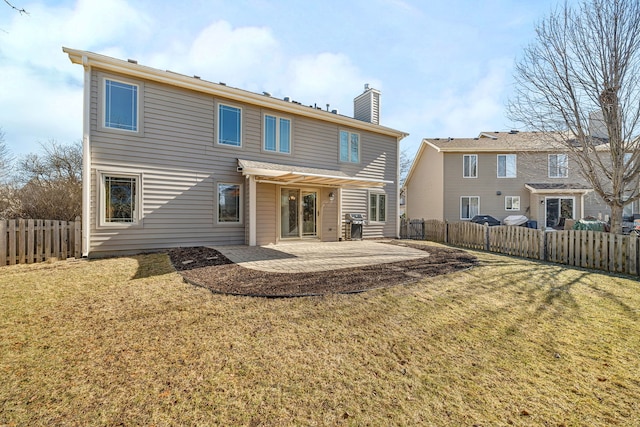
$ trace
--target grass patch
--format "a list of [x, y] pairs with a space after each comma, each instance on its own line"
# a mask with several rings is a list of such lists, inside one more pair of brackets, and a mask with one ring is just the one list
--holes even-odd
[[280, 299], [222, 296], [185, 284], [171, 268], [167, 255], [155, 254], [125, 258], [5, 267], [0, 272], [0, 425], [477, 425], [635, 425], [640, 415], [640, 286], [636, 280], [474, 251], [481, 262], [477, 268], [412, 284], [351, 295]]

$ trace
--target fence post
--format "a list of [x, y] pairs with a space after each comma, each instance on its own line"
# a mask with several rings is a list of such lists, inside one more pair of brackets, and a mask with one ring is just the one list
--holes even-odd
[[444, 243], [448, 243], [449, 239], [448, 238], [448, 223], [445, 219], [444, 224]]
[[484, 249], [485, 251], [489, 251], [489, 227], [488, 223], [485, 223], [484, 226]]

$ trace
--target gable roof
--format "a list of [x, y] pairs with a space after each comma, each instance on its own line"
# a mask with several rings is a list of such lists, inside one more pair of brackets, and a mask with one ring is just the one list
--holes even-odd
[[189, 76], [169, 71], [165, 71], [146, 66], [139, 65], [136, 61], [130, 60], [126, 61], [95, 53], [63, 47], [63, 52], [67, 53], [72, 63], [148, 80], [222, 97], [232, 100], [287, 113], [303, 116], [354, 128], [394, 137], [399, 140], [409, 135], [407, 133], [387, 127], [366, 122], [350, 117], [325, 111], [320, 108], [305, 106], [298, 103], [274, 98], [267, 94], [260, 94], [228, 86], [222, 83], [215, 83], [204, 80], [196, 76]]
[[441, 138], [425, 139], [422, 141], [440, 152], [512, 152], [535, 151], [566, 151], [566, 148], [561, 144], [560, 134], [556, 135], [537, 132], [527, 132], [512, 131], [508, 132], [481, 132], [479, 136], [475, 138]]

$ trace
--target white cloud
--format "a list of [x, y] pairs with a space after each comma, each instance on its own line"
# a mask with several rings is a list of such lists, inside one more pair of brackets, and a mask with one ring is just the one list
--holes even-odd
[[71, 64], [67, 56], [61, 50], [62, 46], [98, 51], [110, 50], [121, 52], [117, 46], [125, 46], [130, 39], [141, 41], [150, 34], [148, 18], [131, 7], [123, 0], [79, 0], [72, 6], [50, 6], [35, 2], [26, 6], [29, 15], [14, 14], [0, 33], [0, 108], [0, 126], [5, 131], [7, 143], [14, 152], [21, 154], [36, 150], [38, 141], [45, 141], [52, 138], [64, 143], [82, 138], [82, 68]]
[[[352, 106], [351, 102], [355, 96], [361, 93], [365, 83], [369, 83], [373, 88], [382, 89], [379, 80], [365, 77], [346, 55], [326, 52], [315, 55], [308, 55], [290, 59], [286, 75], [286, 90], [290, 91], [294, 97], [304, 102], [332, 103], [344, 110], [348, 106]], [[343, 110], [341, 114], [351, 114]], [[318, 106], [325, 107], [322, 103]]]

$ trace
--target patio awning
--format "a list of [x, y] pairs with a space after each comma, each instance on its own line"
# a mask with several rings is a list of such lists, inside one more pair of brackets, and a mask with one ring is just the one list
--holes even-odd
[[238, 170], [245, 176], [254, 176], [257, 183], [269, 183], [281, 185], [308, 185], [332, 187], [361, 188], [377, 188], [382, 187], [386, 184], [393, 184], [393, 181], [369, 178], [349, 176], [343, 171], [286, 165], [263, 162], [238, 159]]
[[525, 188], [533, 194], [586, 194], [594, 190], [592, 188], [582, 184], [564, 183], [525, 183]]

